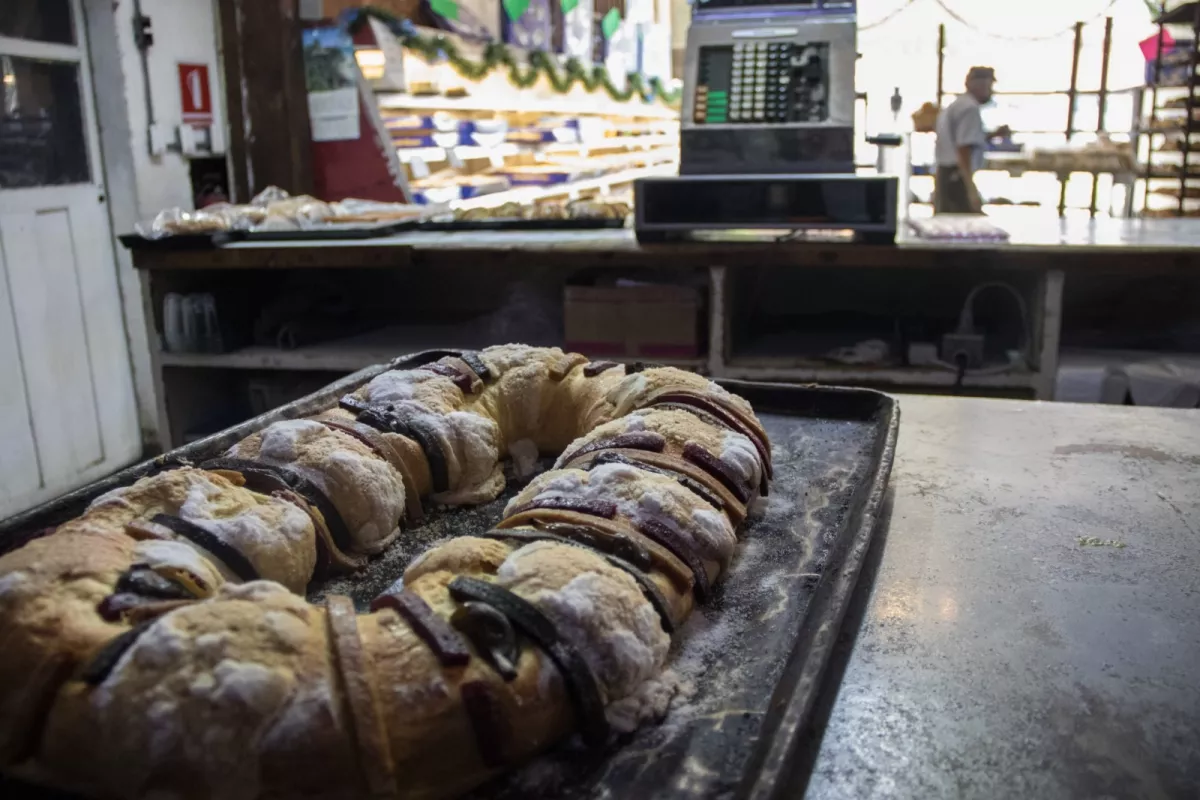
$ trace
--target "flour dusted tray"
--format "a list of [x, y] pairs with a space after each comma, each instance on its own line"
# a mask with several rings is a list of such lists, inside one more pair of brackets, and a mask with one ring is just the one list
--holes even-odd
[[[823, 673], [883, 503], [900, 419], [894, 399], [873, 391], [727, 381], [724, 385], [751, 401], [771, 440], [776, 473], [770, 496], [747, 523], [732, 566], [708, 604], [699, 607], [677, 635], [671, 663], [681, 687], [663, 724], [645, 727], [602, 752], [587, 752], [572, 741], [473, 793], [475, 798], [771, 798], [783, 791], [792, 757], [807, 727]], [[412, 367], [441, 358], [446, 350], [407, 355], [390, 365], [365, 369], [291, 404], [140, 465], [0, 523], [0, 551], [6, 551], [79, 513], [91, 498], [169, 464], [212, 458], [245, 436], [276, 421], [316, 413], [386, 369]], [[309, 588], [311, 600], [332, 592], [351, 595], [361, 610], [402, 572], [408, 561], [439, 537], [485, 531], [499, 519], [503, 505], [520, 487], [512, 480], [504, 497], [483, 506], [436, 512], [360, 573], [324, 581]], [[5, 797], [61, 797], [0, 782]]]

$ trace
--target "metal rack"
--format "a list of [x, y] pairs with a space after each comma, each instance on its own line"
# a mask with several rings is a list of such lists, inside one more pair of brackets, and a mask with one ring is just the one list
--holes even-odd
[[[1156, 148], [1156, 136], [1162, 135], [1167, 142], [1173, 130], [1159, 128], [1160, 116], [1159, 94], [1162, 89], [1187, 89], [1187, 95], [1183, 109], [1181, 149], [1182, 161], [1178, 175], [1178, 201], [1176, 216], [1187, 216], [1185, 209], [1190, 180], [1200, 179], [1200, 168], [1193, 174], [1192, 168], [1193, 134], [1200, 132], [1200, 122], [1193, 116], [1200, 108], [1196, 101], [1197, 67], [1200, 62], [1200, 2], [1190, 2], [1168, 11], [1163, 3], [1159, 17], [1154, 21], [1159, 26], [1153, 77], [1150, 87], [1151, 102], [1149, 123], [1139, 131], [1148, 140], [1144, 171], [1143, 215], [1149, 210], [1149, 197], [1154, 192], [1150, 182], [1165, 180], [1162, 174], [1156, 174], [1154, 155], [1177, 152]], [[1182, 25], [1191, 23], [1192, 47], [1188, 57], [1188, 70], [1186, 82], [1177, 86], [1163, 86], [1164, 49], [1167, 25]]]

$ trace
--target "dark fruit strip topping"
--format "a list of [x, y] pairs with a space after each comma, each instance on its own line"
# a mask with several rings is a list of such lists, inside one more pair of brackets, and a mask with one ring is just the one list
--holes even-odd
[[423, 422], [411, 418], [407, 423], [411, 433], [410, 438], [417, 442], [429, 463], [433, 493], [437, 494], [448, 491], [450, 487], [448, 466], [446, 458], [436, 434]]
[[506, 589], [487, 582], [459, 575], [449, 585], [450, 594], [457, 600], [483, 603], [498, 610], [535, 643], [553, 660], [563, 676], [575, 710], [583, 740], [589, 747], [600, 747], [607, 741], [609, 730], [605, 716], [602, 697], [596, 677], [578, 651], [561, 636], [553, 623], [535, 606]]
[[694, 578], [694, 590], [698, 601], [704, 602], [710, 593], [710, 583], [705, 566], [689, 542], [684, 539], [681, 535], [664, 524], [655, 520], [648, 519], [637, 522], [637, 530], [641, 533], [665, 548], [687, 565]]
[[111, 673], [120, 659], [153, 624], [157, 620], [150, 620], [139, 624], [117, 636], [104, 645], [92, 658], [83, 669], [80, 678], [89, 685], [97, 685], [103, 682]]
[[739, 415], [721, 403], [703, 395], [686, 392], [670, 392], [656, 397], [652, 404], [669, 403], [694, 407], [722, 420], [726, 426], [748, 437], [758, 452], [764, 471], [764, 485], [768, 479], [773, 478], [773, 470], [771, 462], [769, 445], [761, 433], [753, 426], [744, 421]]
[[465, 666], [470, 660], [470, 651], [460, 634], [432, 610], [420, 596], [408, 590], [382, 594], [372, 601], [370, 610], [375, 611], [387, 608], [394, 610], [431, 649], [442, 666]]
[[156, 618], [176, 608], [196, 602], [196, 598], [170, 600], [151, 598], [129, 593], [111, 594], [98, 604], [97, 611], [102, 618], [111, 622], [124, 621], [137, 624], [142, 621]]
[[447, 462], [436, 435], [426, 424], [414, 418], [403, 418], [392, 406], [369, 408], [359, 414], [357, 421], [381, 431], [401, 435], [411, 439], [417, 443], [425, 456], [430, 468], [432, 487], [434, 494], [449, 491], [449, 476]]
[[486, 767], [495, 768], [504, 766], [504, 743], [510, 739], [512, 733], [503, 712], [500, 701], [496, 696], [493, 687], [484, 680], [464, 682], [460, 688], [463, 705], [472, 726], [481, 759]]
[[601, 552], [615, 556], [644, 570], [649, 570], [653, 565], [652, 556], [641, 544], [629, 536], [622, 534], [604, 536], [585, 526], [559, 522], [535, 523], [540, 530], [559, 537], [576, 542]]
[[666, 447], [666, 438], [658, 433], [650, 431], [636, 431], [618, 435], [614, 437], [599, 439], [588, 443], [560, 459], [560, 463], [567, 464], [589, 453], [610, 449], [633, 449], [661, 453]]
[[143, 597], [167, 600], [188, 599], [196, 599], [194, 595], [184, 587], [159, 574], [145, 564], [136, 564], [120, 576], [116, 585], [116, 593], [129, 593]]
[[443, 362], [434, 362], [436, 363], [426, 365], [422, 368], [451, 379], [454, 384], [465, 394], [471, 394], [471, 390], [474, 383], [471, 375], [465, 374], [450, 364]]
[[522, 504], [514, 508], [506, 517], [511, 517], [526, 511], [534, 509], [549, 509], [575, 512], [607, 519], [613, 519], [617, 513], [617, 504], [607, 501], [560, 497], [544, 497]]
[[[675, 628], [666, 599], [652, 579], [644, 572], [650, 567], [640, 568], [612, 553], [605, 550], [606, 537], [586, 536], [583, 526], [559, 526], [572, 529], [574, 538], [528, 529], [498, 529], [475, 535], [480, 538], [529, 543], [546, 541], [593, 550], [609, 564], [627, 573], [638, 583], [639, 587], [660, 617], [664, 631], [669, 634], [673, 633]], [[645, 557], [649, 562], [649, 553]]]
[[[545, 519], [537, 509], [501, 520], [495, 528], [506, 530], [515, 528], [532, 526], [540, 528], [547, 524], [561, 524], [571, 526], [585, 526], [611, 536], [624, 536], [641, 538], [645, 535], [636, 531], [632, 522], [624, 520], [604, 520], [595, 517], [578, 520], [563, 518], [555, 520], [559, 515], [554, 512], [548, 512]], [[695, 583], [691, 568], [667, 549], [646, 536], [646, 544], [640, 541], [636, 543], [651, 554], [654, 567], [668, 576], [680, 591], [691, 591]], [[564, 515], [570, 512], [559, 512]]]
[[690, 491], [716, 510], [725, 511], [725, 504], [720, 498], [699, 482], [688, 476], [660, 466], [638, 461], [616, 452], [604, 452], [597, 455], [585, 469], [590, 469], [606, 463], [617, 463], [637, 468], [641, 470], [671, 478]]
[[675, 628], [666, 599], [656, 583], [642, 570], [616, 556], [605, 555], [606, 561], [613, 566], [624, 571], [637, 582], [640, 589], [659, 617], [664, 632], [669, 635], [674, 633]]
[[747, 503], [752, 495], [752, 491], [726, 464], [699, 445], [693, 442], [689, 442], [684, 445], [683, 454], [684, 458], [712, 475], [728, 489], [743, 503]]
[[340, 398], [339, 403], [340, 408], [353, 413], [358, 414], [371, 410], [371, 406], [351, 393]]
[[246, 478], [246, 487], [254, 491], [270, 494], [276, 491], [292, 490], [318, 511], [335, 545], [344, 553], [353, 552], [354, 546], [348, 529], [339, 511], [322, 489], [295, 469], [285, 466], [267, 464], [246, 459], [221, 458], [204, 462], [200, 468], [208, 470], [230, 470], [240, 472]]
[[151, 518], [153, 523], [166, 527], [175, 534], [188, 540], [199, 547], [207, 551], [222, 562], [232, 573], [244, 582], [257, 580], [261, 577], [251, 562], [239, 551], [196, 523], [173, 515], [159, 514]]
[[594, 377], [609, 370], [621, 367], [621, 363], [609, 361], [589, 362], [584, 368], [584, 377]]
[[106, 597], [97, 605], [97, 613], [105, 620], [111, 622], [120, 621], [131, 609], [160, 601], [131, 593], [116, 593]]
[[[518, 675], [516, 665], [520, 655], [520, 645], [508, 617], [487, 602], [464, 602], [451, 616], [451, 624], [466, 636], [485, 660], [506, 682], [514, 680]], [[450, 593], [458, 599], [462, 599], [454, 594], [452, 581]]]
[[275, 491], [292, 489], [288, 477], [279, 468], [247, 459], [231, 458], [222, 458], [207, 461], [200, 465], [201, 469], [212, 471], [222, 471], [240, 473], [244, 478], [246, 488], [260, 493], [269, 494]]
[[344, 694], [350, 713], [353, 737], [357, 752], [359, 766], [366, 783], [369, 797], [394, 797], [396, 789], [394, 767], [383, 721], [369, 677], [368, 657], [364, 651], [358, 629], [356, 611], [350, 598], [339, 595], [328, 595], [326, 602], [328, 631]]
[[357, 413], [356, 421], [382, 432], [391, 433], [412, 438], [412, 432], [407, 422], [389, 407], [364, 408]]
[[495, 377], [492, 373], [490, 369], [483, 361], [477, 351], [463, 351], [459, 357], [481, 380], [487, 382]]

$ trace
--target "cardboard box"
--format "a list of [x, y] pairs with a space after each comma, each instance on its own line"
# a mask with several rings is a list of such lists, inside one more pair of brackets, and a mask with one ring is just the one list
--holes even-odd
[[566, 348], [594, 357], [692, 358], [700, 356], [700, 323], [701, 295], [699, 288], [683, 286], [568, 286], [565, 291], [564, 312]]

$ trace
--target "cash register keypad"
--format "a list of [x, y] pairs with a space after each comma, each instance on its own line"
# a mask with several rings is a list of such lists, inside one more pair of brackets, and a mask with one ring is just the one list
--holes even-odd
[[828, 45], [775, 41], [755, 41], [702, 48], [693, 105], [693, 121], [700, 124], [777, 124], [793, 122], [823, 122], [828, 116], [827, 88], [828, 84], [827, 58]]

